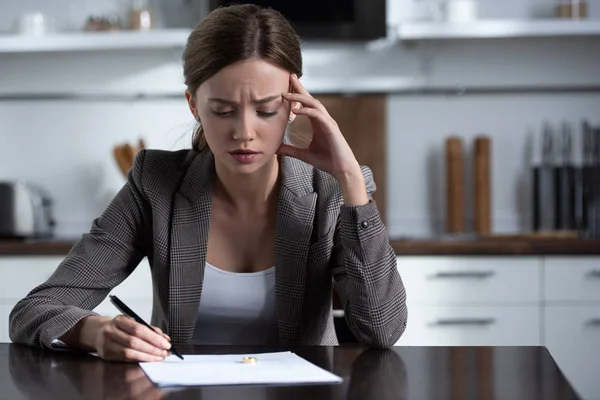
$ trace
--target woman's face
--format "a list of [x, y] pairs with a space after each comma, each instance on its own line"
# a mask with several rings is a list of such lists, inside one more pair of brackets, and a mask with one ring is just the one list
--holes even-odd
[[270, 163], [283, 140], [284, 133], [290, 117], [290, 103], [282, 98], [282, 93], [289, 92], [290, 72], [261, 60], [252, 59], [239, 62], [226, 67], [206, 81], [199, 87], [194, 97], [187, 95], [191, 110], [199, 116], [208, 145], [215, 156], [215, 160], [230, 171], [236, 173], [253, 173]]

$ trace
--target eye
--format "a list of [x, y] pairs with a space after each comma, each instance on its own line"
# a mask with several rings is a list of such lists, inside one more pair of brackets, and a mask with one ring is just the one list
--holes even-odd
[[233, 114], [233, 111], [225, 111], [211, 110], [214, 115], [221, 117], [229, 116], [229, 115]]
[[268, 118], [277, 115], [277, 111], [270, 112], [262, 111], [257, 111], [257, 114], [262, 117]]

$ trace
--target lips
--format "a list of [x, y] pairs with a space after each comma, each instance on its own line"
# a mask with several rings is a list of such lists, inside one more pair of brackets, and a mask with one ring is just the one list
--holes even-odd
[[243, 149], [239, 149], [231, 152], [230, 153], [232, 156], [238, 163], [243, 164], [249, 164], [253, 162], [259, 157], [259, 153], [251, 150]]
[[250, 150], [240, 149], [229, 152], [232, 154], [258, 154], [258, 152]]

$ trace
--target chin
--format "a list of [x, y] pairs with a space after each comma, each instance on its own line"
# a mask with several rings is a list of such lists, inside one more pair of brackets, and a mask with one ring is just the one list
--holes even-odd
[[273, 156], [269, 157], [261, 153], [260, 159], [253, 162], [247, 163], [241, 163], [232, 158], [227, 164], [231, 171], [234, 172], [245, 175], [252, 174], [260, 171], [266, 168], [271, 165], [270, 161]]

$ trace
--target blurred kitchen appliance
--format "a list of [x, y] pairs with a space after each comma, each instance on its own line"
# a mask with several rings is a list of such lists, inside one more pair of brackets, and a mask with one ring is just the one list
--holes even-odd
[[477, 20], [478, 14], [478, 4], [477, 0], [448, 0], [446, 5], [447, 11], [447, 21], [453, 23], [459, 23], [472, 22]]
[[19, 180], [17, 181], [4, 181], [0, 182], [0, 238], [39, 238], [52, 236], [53, 230], [55, 224], [53, 218], [53, 201], [45, 190], [40, 187], [24, 181]]
[[[386, 0], [305, 0], [301, 1], [279, 0], [251, 0], [243, 2], [272, 8], [282, 13], [291, 23], [302, 39], [357, 40], [372, 40], [385, 37], [387, 33], [386, 20]], [[233, 3], [229, 0], [209, 0], [211, 10], [223, 6]]]

